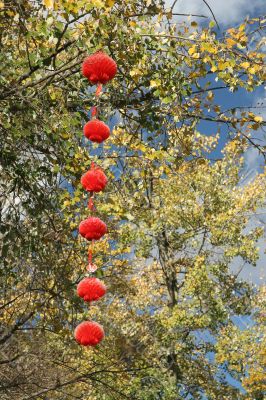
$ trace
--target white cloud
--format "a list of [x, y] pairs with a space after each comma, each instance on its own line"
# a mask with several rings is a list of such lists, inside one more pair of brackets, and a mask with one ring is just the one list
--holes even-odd
[[[257, 12], [263, 14], [263, 10], [265, 13], [265, 0], [206, 0], [213, 12], [216, 18], [220, 24], [228, 25], [230, 24], [239, 22], [244, 19], [247, 15], [251, 15]], [[197, 14], [203, 14], [210, 17], [210, 19], [213, 19], [208, 8], [202, 0], [178, 0], [174, 8], [174, 12]], [[171, 7], [171, 6], [175, 0], [165, 0], [166, 7]]]

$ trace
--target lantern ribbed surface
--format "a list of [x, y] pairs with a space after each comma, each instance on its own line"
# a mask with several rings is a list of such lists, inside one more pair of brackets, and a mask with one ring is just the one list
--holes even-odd
[[97, 119], [95, 119], [86, 123], [83, 129], [84, 134], [87, 138], [93, 142], [100, 143], [107, 139], [110, 135], [110, 128], [103, 122]]
[[106, 176], [102, 170], [98, 167], [92, 167], [91, 169], [84, 174], [81, 178], [81, 183], [83, 187], [86, 191], [93, 192], [98, 192], [102, 191], [105, 187], [108, 181]]
[[79, 228], [79, 232], [82, 236], [88, 240], [97, 240], [101, 238], [107, 231], [107, 227], [105, 223], [100, 219], [96, 217], [90, 217], [80, 223]]
[[82, 298], [86, 302], [96, 301], [106, 294], [106, 287], [98, 278], [92, 277], [88, 277], [81, 280], [77, 287], [77, 292], [78, 296]]
[[114, 60], [102, 51], [99, 51], [89, 56], [83, 61], [82, 68], [82, 74], [93, 84], [102, 83], [100, 84], [105, 84], [115, 76], [117, 72], [117, 66]]
[[84, 346], [94, 346], [98, 344], [104, 337], [104, 331], [101, 325], [93, 321], [84, 321], [77, 326], [74, 333], [75, 338], [78, 343]]

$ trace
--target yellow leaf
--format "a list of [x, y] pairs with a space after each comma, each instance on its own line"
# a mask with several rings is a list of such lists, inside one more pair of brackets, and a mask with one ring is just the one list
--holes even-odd
[[108, 7], [112, 7], [115, 3], [115, 0], [106, 0], [106, 4]]
[[215, 105], [214, 108], [213, 108], [216, 113], [220, 113], [221, 110], [220, 107], [221, 106]]
[[201, 40], [207, 40], [208, 38], [208, 36], [206, 32], [203, 32], [201, 36]]
[[196, 45], [193, 45], [188, 51], [189, 55], [192, 55], [197, 52], [197, 50]]
[[254, 65], [248, 69], [248, 72], [253, 75], [257, 73], [257, 72], [261, 70], [262, 67], [259, 65]]
[[188, 50], [189, 55], [190, 55], [194, 58], [200, 58], [200, 53], [197, 52], [197, 47], [198, 46], [194, 45]]
[[255, 116], [254, 119], [255, 122], [261, 123], [263, 120], [264, 119], [260, 116]]
[[236, 43], [236, 41], [232, 40], [234, 39], [228, 38], [226, 40], [228, 47], [230, 47], [230, 48], [234, 46]]
[[227, 68], [228, 64], [227, 62], [220, 61], [218, 64], [218, 69], [221, 71], [225, 70]]
[[239, 65], [245, 69], [249, 68], [250, 64], [249, 62], [244, 62]]
[[63, 132], [62, 131], [61, 136], [63, 139], [68, 139], [69, 138], [69, 134], [67, 132]]
[[203, 58], [203, 62], [206, 63], [211, 62], [211, 60], [210, 56], [205, 57]]
[[254, 67], [252, 67], [248, 69], [248, 72], [253, 75], [257, 72], [256, 71]]
[[43, 4], [44, 4], [46, 8], [53, 8], [54, 4], [54, 0], [43, 0]]
[[214, 96], [213, 92], [209, 91], [207, 97], [207, 98], [210, 102], [212, 100]]
[[129, 72], [130, 76], [134, 77], [135, 76], [141, 75], [143, 73], [137, 68], [134, 69]]
[[208, 43], [204, 42], [206, 43], [202, 43], [201, 48], [202, 51], [206, 51], [212, 54], [217, 54], [218, 50], [217, 49], [214, 45], [213, 43]]
[[150, 82], [150, 86], [151, 88], [156, 87], [158, 87], [161, 83], [162, 82], [158, 79], [154, 80], [151, 80]]
[[252, 124], [251, 129], [256, 130], [258, 130], [260, 127], [260, 125], [256, 123], [257, 124]]

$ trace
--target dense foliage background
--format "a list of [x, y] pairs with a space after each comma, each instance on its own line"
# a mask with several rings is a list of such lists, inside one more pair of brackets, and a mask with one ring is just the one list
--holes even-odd
[[[166, 400], [189, 399], [263, 399], [265, 388], [265, 287], [257, 288], [238, 278], [243, 265], [255, 266], [258, 258], [257, 242], [263, 233], [263, 226], [253, 221], [251, 216], [263, 209], [265, 198], [265, 174], [262, 167], [253, 179], [243, 181], [244, 156], [252, 148], [264, 157], [263, 117], [251, 107], [227, 107], [218, 94], [250, 92], [263, 85], [263, 18], [250, 19], [224, 32], [206, 18], [179, 18], [163, 1], [67, 0], [1, 0], [0, 5], [1, 31], [1, 79], [0, 83], [1, 119], [1, 249], [0, 400], [59, 399], [110, 400], [117, 399]], [[77, 225], [88, 214], [86, 195], [78, 182], [93, 160], [104, 168], [109, 178], [108, 189], [97, 197], [97, 214], [109, 225], [109, 235], [95, 246], [97, 274], [108, 285], [108, 296], [88, 309], [75, 293], [75, 288], [85, 271], [87, 244], [77, 234]], [[95, 146], [84, 140], [81, 130], [91, 106], [95, 104], [94, 93], [79, 71], [85, 55], [103, 49], [116, 60], [119, 70], [117, 76], [105, 89], [99, 100], [100, 118], [113, 127], [112, 135], [104, 146]], [[105, 325], [106, 339], [95, 349], [79, 347], [73, 339], [73, 330], [80, 321], [91, 318]], [[244, 328], [238, 321], [250, 318], [252, 323]], [[235, 260], [239, 262], [240, 270], [231, 269]]]

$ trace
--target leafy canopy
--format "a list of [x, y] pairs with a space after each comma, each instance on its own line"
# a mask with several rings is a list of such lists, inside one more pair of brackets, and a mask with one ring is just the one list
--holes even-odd
[[[264, 397], [263, 368], [265, 361], [262, 324], [263, 296], [231, 270], [236, 258], [244, 264], [255, 265], [258, 258], [257, 240], [262, 236], [261, 226], [250, 226], [250, 216], [263, 206], [265, 198], [265, 175], [263, 171], [245, 185], [242, 179], [245, 153], [252, 147], [263, 155], [266, 148], [252, 136], [260, 134], [265, 123], [254, 109], [224, 106], [217, 94], [251, 92], [262, 85], [264, 80], [261, 32], [266, 21], [261, 18], [251, 19], [222, 33], [214, 23], [174, 16], [174, 9], [166, 9], [163, 1], [76, 0], [0, 1], [2, 75], [0, 79], [1, 121], [1, 212], [2, 262], [1, 277], [2, 297], [0, 330], [1, 399], [113, 399], [259, 399]], [[108, 189], [97, 197], [97, 213], [109, 226], [109, 237], [95, 244], [95, 261], [100, 267], [97, 274], [108, 285], [108, 295], [100, 302], [87, 308], [75, 295], [75, 286], [85, 272], [87, 244], [77, 236], [77, 225], [88, 214], [86, 195], [78, 182], [93, 160], [104, 168], [109, 178]], [[83, 140], [82, 127], [96, 98], [79, 72], [83, 58], [101, 48], [116, 60], [120, 71], [98, 100], [100, 118], [115, 127], [105, 147], [97, 147]], [[79, 348], [73, 338], [73, 329], [82, 319], [95, 319], [104, 325], [107, 335], [102, 345], [96, 349]], [[251, 314], [254, 326], [244, 331], [234, 322], [234, 316], [245, 318]], [[240, 384], [232, 384], [231, 376]]]

